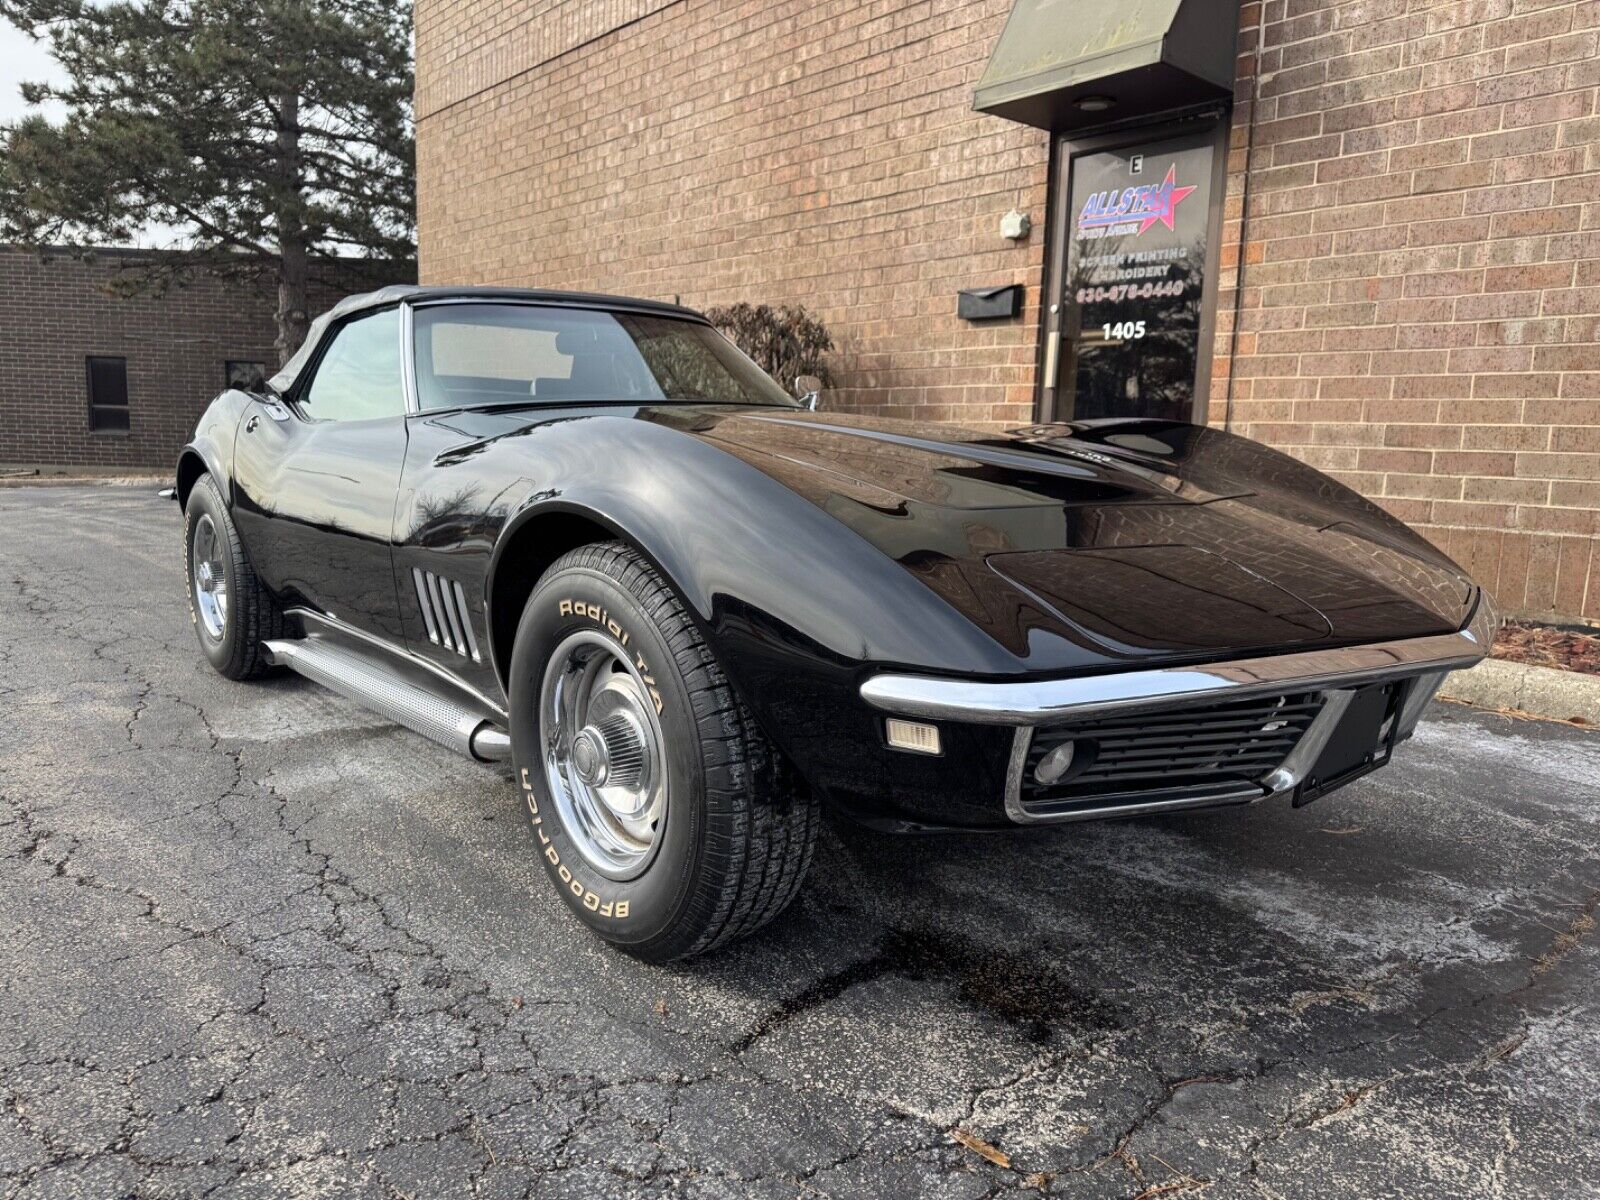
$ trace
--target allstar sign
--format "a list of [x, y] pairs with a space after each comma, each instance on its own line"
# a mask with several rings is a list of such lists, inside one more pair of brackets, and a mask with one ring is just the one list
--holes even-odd
[[1198, 188], [1194, 186], [1176, 186], [1175, 164], [1170, 166], [1162, 183], [1095, 193], [1089, 197], [1078, 219], [1078, 228], [1082, 230], [1139, 222], [1136, 234], [1142, 234], [1158, 222], [1170, 230], [1174, 229], [1174, 219], [1178, 205]]

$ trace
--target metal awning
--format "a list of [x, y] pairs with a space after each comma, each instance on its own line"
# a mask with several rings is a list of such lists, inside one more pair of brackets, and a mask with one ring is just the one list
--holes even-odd
[[1233, 92], [1239, 0], [1016, 0], [974, 96], [974, 109], [1042, 128], [1067, 133], [1229, 98]]

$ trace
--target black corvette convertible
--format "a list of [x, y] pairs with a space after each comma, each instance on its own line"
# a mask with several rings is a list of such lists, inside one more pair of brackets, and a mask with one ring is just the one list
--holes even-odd
[[700, 953], [754, 930], [788, 904], [808, 867], [822, 803], [883, 829], [995, 828], [1278, 800], [1301, 805], [1387, 762], [1447, 673], [1482, 659], [1497, 622], [1488, 597], [1451, 561], [1367, 500], [1289, 457], [1223, 432], [1164, 421], [1115, 421], [1030, 427], [999, 434], [819, 413], [789, 396], [694, 312], [655, 302], [526, 290], [394, 287], [346, 300], [315, 322], [301, 352], [256, 395], [231, 389], [212, 402], [178, 464], [193, 619], [206, 658], [235, 680], [285, 665], [479, 760], [511, 759], [532, 817], [532, 843], [571, 910], [603, 938], [653, 961]]

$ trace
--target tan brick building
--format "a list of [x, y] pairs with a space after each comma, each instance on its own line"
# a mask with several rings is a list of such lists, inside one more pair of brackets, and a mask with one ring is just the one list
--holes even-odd
[[[1593, 0], [1105, 0], [417, 0], [420, 269], [423, 281], [579, 286], [710, 305], [740, 300], [803, 303], [826, 320], [840, 348], [830, 408], [986, 426], [1134, 411], [1211, 422], [1289, 450], [1381, 501], [1467, 564], [1512, 612], [1600, 622], [1600, 4]], [[1019, 316], [974, 322], [957, 317], [957, 290], [1022, 285]], [[1031, 218], [1031, 234], [1003, 237], [1001, 220], [1013, 209]]]

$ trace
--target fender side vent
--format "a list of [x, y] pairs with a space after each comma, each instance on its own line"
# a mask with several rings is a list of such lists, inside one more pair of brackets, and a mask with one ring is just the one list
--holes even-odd
[[413, 567], [412, 574], [425, 626], [430, 641], [474, 662], [482, 661], [472, 624], [470, 612], [461, 584]]

